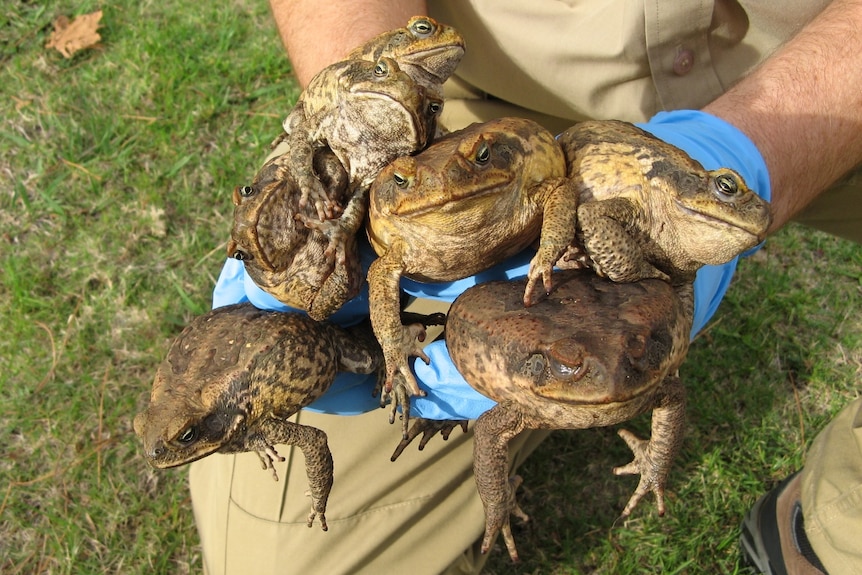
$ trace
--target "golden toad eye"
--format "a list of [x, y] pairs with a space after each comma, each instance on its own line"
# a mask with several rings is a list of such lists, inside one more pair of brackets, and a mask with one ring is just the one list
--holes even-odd
[[187, 428], [177, 437], [177, 441], [182, 444], [187, 445], [193, 442], [197, 439], [198, 435], [198, 430], [197, 426], [192, 426]]
[[735, 178], [728, 174], [721, 174], [715, 178], [714, 183], [716, 191], [722, 196], [729, 198], [731, 198], [739, 193], [739, 188]]
[[490, 159], [490, 155], [491, 153], [490, 148], [486, 142], [483, 142], [480, 146], [476, 152], [475, 158], [475, 162], [480, 165], [486, 164]]
[[397, 172], [393, 172], [393, 179], [395, 183], [398, 187], [403, 189], [407, 187], [409, 183], [409, 179], [405, 177]]
[[434, 32], [435, 28], [433, 24], [427, 19], [419, 19], [411, 25], [411, 29], [414, 34], [419, 37], [426, 37], [430, 35]]
[[242, 186], [238, 188], [239, 195], [243, 197], [249, 197], [255, 194], [257, 190], [252, 186]]
[[241, 250], [236, 250], [232, 255], [233, 258], [240, 261], [248, 261], [253, 259], [251, 255]]
[[386, 77], [389, 73], [389, 66], [383, 59], [379, 59], [376, 64], [373, 72], [375, 76], [381, 78]]

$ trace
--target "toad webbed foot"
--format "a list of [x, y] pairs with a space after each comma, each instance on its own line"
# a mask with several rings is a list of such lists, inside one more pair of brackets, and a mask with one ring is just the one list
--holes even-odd
[[424, 350], [424, 342], [426, 338], [426, 331], [425, 326], [419, 323], [402, 325], [400, 343], [390, 348], [384, 345], [384, 354], [386, 358], [386, 377], [383, 390], [386, 394], [392, 391], [397, 377], [402, 378], [402, 384], [410, 395], [417, 396], [425, 396], [425, 392], [420, 387], [410, 367], [410, 357], [417, 357], [429, 365], [431, 360]]
[[584, 269], [591, 268], [592, 264], [588, 254], [578, 245], [572, 243], [566, 250], [556, 263], [555, 267], [561, 270], [580, 269]]
[[410, 399], [411, 395], [399, 374], [395, 378], [389, 390], [386, 389], [386, 385], [378, 386], [377, 390], [380, 394], [380, 407], [385, 408], [388, 404], [389, 414], [389, 423], [393, 425], [398, 414], [398, 409], [401, 408], [402, 434], [402, 440], [406, 440], [410, 434], [408, 430], [410, 418]]
[[277, 471], [274, 465], [275, 461], [282, 462], [286, 460], [284, 457], [280, 456], [274, 446], [270, 445], [266, 445], [263, 451], [255, 451], [261, 462], [262, 468], [264, 471], [271, 470], [273, 478], [275, 481], [279, 480]]
[[634, 453], [634, 459], [626, 465], [612, 469], [615, 475], [626, 475], [639, 474], [640, 478], [638, 486], [622, 512], [621, 518], [627, 518], [644, 496], [651, 492], [655, 494], [659, 516], [663, 516], [665, 512], [664, 492], [668, 472], [669, 462], [662, 463], [651, 448], [651, 442], [640, 438], [625, 429], [621, 429], [618, 433]]
[[490, 549], [498, 533], [502, 535], [512, 562], [519, 562], [519, 557], [511, 528], [511, 515], [515, 515], [523, 522], [529, 522], [529, 516], [520, 508], [516, 498], [516, 491], [523, 481], [520, 475], [511, 476], [506, 485], [507, 489], [503, 500], [495, 504], [485, 503], [485, 531], [480, 550], [482, 554], [486, 554]]
[[347, 253], [346, 244], [349, 240], [353, 230], [347, 230], [339, 218], [327, 219], [318, 219], [301, 213], [297, 213], [294, 218], [307, 228], [323, 235], [327, 241], [327, 246], [323, 253], [325, 260], [324, 264], [331, 266], [335, 264], [345, 265], [347, 258]]
[[298, 185], [301, 191], [300, 198], [298, 204], [301, 210], [306, 208], [310, 205], [313, 206], [320, 220], [330, 220], [338, 217], [342, 210], [341, 206], [336, 201], [332, 200], [328, 191], [322, 182], [314, 175], [310, 173], [297, 174]]
[[415, 418], [407, 433], [407, 436], [403, 438], [396, 448], [390, 460], [395, 461], [409, 444], [417, 437], [422, 434], [418, 447], [421, 452], [430, 439], [439, 432], [444, 441], [448, 439], [453, 430], [457, 427], [461, 427], [462, 431], [467, 433], [468, 420], [435, 420], [423, 418]]
[[314, 497], [310, 489], [304, 494], [312, 499], [311, 509], [307, 518], [307, 525], [309, 528], [313, 527], [314, 519], [318, 519], [321, 524], [321, 529], [324, 531], [328, 531], [328, 527], [325, 516], [325, 510], [326, 502]]

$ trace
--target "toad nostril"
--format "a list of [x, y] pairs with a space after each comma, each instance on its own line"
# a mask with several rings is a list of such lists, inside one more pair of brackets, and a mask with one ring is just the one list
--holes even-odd
[[642, 358], [646, 352], [646, 348], [647, 340], [645, 336], [641, 334], [635, 334], [629, 337], [627, 344], [628, 350], [627, 350], [631, 358], [635, 360]]
[[151, 450], [151, 457], [156, 458], [161, 457], [166, 451], [164, 443], [162, 440], [158, 440], [153, 446]]

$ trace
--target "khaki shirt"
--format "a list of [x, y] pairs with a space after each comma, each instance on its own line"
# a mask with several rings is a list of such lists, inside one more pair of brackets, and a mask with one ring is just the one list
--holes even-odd
[[429, 15], [458, 29], [466, 39], [468, 52], [456, 72], [460, 79], [490, 95], [532, 110], [573, 120], [613, 118], [640, 122], [663, 110], [703, 107], [730, 87], [816, 15], [829, 2], [825, 0], [742, 1], [726, 0], [579, 0], [429, 0]]

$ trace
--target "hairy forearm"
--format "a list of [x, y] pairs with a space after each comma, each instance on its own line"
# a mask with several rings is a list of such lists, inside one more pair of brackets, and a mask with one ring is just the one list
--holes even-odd
[[396, 2], [376, 0], [324, 1], [314, 0], [270, 0], [270, 5], [281, 37], [301, 86], [305, 87], [310, 79], [322, 68], [340, 59], [358, 45], [382, 32], [404, 26], [410, 17], [426, 13], [425, 0], [403, 0]]
[[736, 125], [751, 138], [763, 155], [769, 170], [773, 192], [774, 230], [782, 226], [830, 185], [862, 161], [862, 26], [862, 0], [835, 0], [828, 8], [752, 73], [704, 109]]

